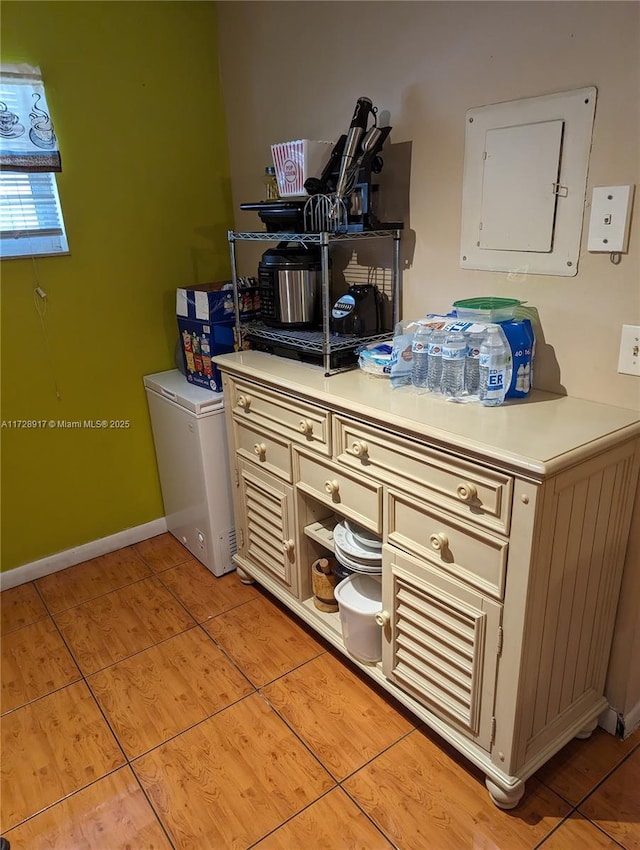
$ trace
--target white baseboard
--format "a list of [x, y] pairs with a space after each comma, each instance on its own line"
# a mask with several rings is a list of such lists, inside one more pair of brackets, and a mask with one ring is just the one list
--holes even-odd
[[625, 738], [630, 736], [640, 724], [640, 700], [624, 715], [625, 733]]
[[598, 725], [611, 734], [615, 736], [621, 723], [623, 726], [625, 739], [631, 735], [640, 724], [640, 701], [624, 715], [619, 715], [613, 708], [609, 707], [598, 717]]
[[609, 707], [599, 715], [598, 721], [598, 725], [610, 734], [615, 735], [616, 733], [619, 719], [618, 714], [613, 708]]
[[163, 517], [152, 521], [82, 545], [38, 560], [4, 572], [0, 573], [0, 589], [5, 590], [42, 577], [82, 562], [139, 542], [167, 531], [167, 518]]

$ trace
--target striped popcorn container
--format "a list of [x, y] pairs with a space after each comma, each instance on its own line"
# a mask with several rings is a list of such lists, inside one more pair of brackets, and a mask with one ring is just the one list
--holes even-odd
[[306, 196], [304, 185], [305, 180], [310, 177], [319, 177], [329, 158], [333, 146], [332, 142], [306, 140], [306, 139], [274, 144], [270, 146], [277, 179], [280, 198], [286, 198]]

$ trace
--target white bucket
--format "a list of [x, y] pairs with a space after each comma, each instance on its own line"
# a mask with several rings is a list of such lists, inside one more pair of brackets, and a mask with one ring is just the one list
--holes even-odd
[[334, 594], [338, 603], [344, 643], [348, 652], [359, 660], [370, 663], [380, 661], [382, 653], [382, 632], [375, 619], [376, 614], [382, 610], [380, 582], [366, 575], [356, 574], [347, 577], [335, 587]]

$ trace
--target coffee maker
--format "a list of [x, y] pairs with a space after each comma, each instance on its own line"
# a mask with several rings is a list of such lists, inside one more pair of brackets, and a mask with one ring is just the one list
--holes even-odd
[[333, 306], [331, 314], [331, 332], [341, 335], [368, 336], [380, 333], [381, 325], [382, 301], [377, 287], [372, 284], [352, 284], [346, 294], [339, 298]]

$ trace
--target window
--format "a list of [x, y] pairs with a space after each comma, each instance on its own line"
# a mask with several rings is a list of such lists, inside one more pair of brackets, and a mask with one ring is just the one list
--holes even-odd
[[54, 173], [24, 173], [3, 171], [0, 175], [0, 256], [4, 258], [63, 253], [68, 252], [68, 247]]
[[63, 253], [68, 252], [68, 247], [54, 172], [62, 170], [56, 135], [47, 105], [40, 69], [26, 65], [4, 65], [0, 67], [0, 256], [4, 258]]

